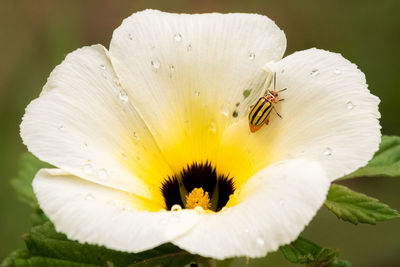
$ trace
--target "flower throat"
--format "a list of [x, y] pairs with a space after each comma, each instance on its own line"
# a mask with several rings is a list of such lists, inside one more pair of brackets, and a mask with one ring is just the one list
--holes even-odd
[[186, 166], [180, 173], [172, 176], [168, 176], [162, 183], [161, 189], [167, 209], [171, 210], [172, 206], [179, 205], [184, 208], [192, 209], [198, 206], [203, 208], [204, 210], [219, 211], [225, 206], [228, 201], [231, 194], [235, 191], [233, 179], [226, 175], [217, 174], [216, 168], [212, 166], [210, 162], [206, 161], [205, 163], [199, 163], [195, 162]]

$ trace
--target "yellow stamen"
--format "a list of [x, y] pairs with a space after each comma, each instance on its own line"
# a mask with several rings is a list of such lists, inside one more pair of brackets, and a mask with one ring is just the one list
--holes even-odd
[[205, 210], [207, 210], [211, 205], [209, 196], [208, 192], [203, 192], [205, 191], [201, 188], [195, 188], [187, 195], [186, 196], [186, 208], [189, 209], [193, 209], [196, 207], [201, 207]]

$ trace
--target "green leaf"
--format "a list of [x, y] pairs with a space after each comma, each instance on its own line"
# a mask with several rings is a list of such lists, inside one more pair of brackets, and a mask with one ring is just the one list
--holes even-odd
[[338, 259], [339, 251], [334, 251], [329, 248], [324, 248], [318, 245], [313, 242], [302, 237], [298, 237], [298, 239], [288, 245], [282, 246], [280, 247], [280, 251], [282, 252], [286, 259], [292, 263], [302, 264], [306, 264], [309, 266], [318, 266], [341, 267], [346, 267], [351, 266], [349, 262]]
[[380, 145], [379, 150], [375, 154], [373, 158], [367, 165], [348, 175], [340, 179], [348, 179], [366, 176], [368, 177], [385, 176], [393, 177], [400, 176], [400, 136], [383, 136]]
[[19, 162], [17, 177], [11, 179], [11, 184], [17, 194], [18, 199], [34, 208], [37, 208], [38, 204], [32, 188], [32, 181], [37, 172], [42, 168], [51, 168], [51, 165], [43, 162], [38, 159], [30, 153], [26, 152], [21, 155]]
[[84, 244], [74, 241], [68, 240], [64, 234], [56, 232], [50, 221], [40, 226], [33, 227], [31, 231], [23, 236], [28, 249], [22, 250], [12, 253], [2, 264], [2, 266], [115, 266], [128, 266], [135, 267], [154, 266], [158, 264], [165, 266], [183, 266], [192, 262], [196, 256], [188, 253], [171, 244], [165, 244], [151, 250], [138, 253], [129, 253], [111, 250], [101, 246]]
[[354, 224], [362, 223], [375, 224], [379, 221], [384, 221], [395, 218], [399, 218], [400, 216], [397, 211], [393, 210], [387, 205], [380, 202], [376, 199], [360, 193], [355, 192], [344, 186], [340, 185], [332, 184], [330, 188], [324, 205], [329, 209], [339, 218], [345, 221], [348, 221]]

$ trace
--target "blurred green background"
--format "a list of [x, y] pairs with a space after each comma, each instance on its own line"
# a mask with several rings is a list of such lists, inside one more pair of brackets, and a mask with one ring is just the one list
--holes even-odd
[[[261, 1], [227, 1], [158, 1], [154, 0], [128, 1], [113, 1], [97, 0], [90, 1], [2, 0], [0, 4], [0, 120], [0, 261], [13, 250], [24, 245], [20, 236], [29, 229], [29, 217], [31, 212], [27, 206], [18, 202], [8, 180], [16, 175], [18, 155], [26, 149], [19, 136], [19, 127], [26, 105], [39, 94], [51, 70], [62, 61], [66, 54], [82, 46], [98, 43], [108, 46], [113, 31], [125, 17], [136, 11], [152, 8], [173, 12], [198, 13], [215, 11], [220, 12], [240, 12], [265, 14], [274, 20], [278, 26], [285, 31], [288, 41], [287, 55], [295, 51], [315, 47], [341, 53], [348, 59], [357, 64], [366, 75], [370, 90], [382, 100], [380, 107], [382, 117], [381, 122], [383, 134], [400, 135], [400, 122], [398, 109], [400, 101], [400, 77], [399, 73], [400, 51], [400, 0], [369, 1]], [[364, 225], [355, 226], [338, 220], [323, 207], [303, 234], [321, 245], [340, 249], [342, 258], [351, 261], [354, 266], [400, 266], [400, 220], [381, 223], [376, 226]], [[400, 179], [378, 178], [370, 178], [346, 182], [351, 188], [374, 196], [400, 211]], [[249, 266], [290, 266], [279, 253], [273, 253], [263, 260], [250, 260]], [[245, 259], [235, 260], [235, 266], [245, 265]]]

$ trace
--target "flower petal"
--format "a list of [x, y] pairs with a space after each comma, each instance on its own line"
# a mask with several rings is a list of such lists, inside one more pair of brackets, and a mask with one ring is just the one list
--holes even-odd
[[92, 183], [53, 169], [43, 169], [38, 172], [33, 182], [33, 187], [40, 206], [53, 223], [58, 231], [66, 234], [69, 239], [76, 240], [80, 242], [106, 246], [107, 248], [130, 252], [137, 252], [149, 249], [170, 241], [172, 239], [185, 233], [198, 221], [199, 215], [192, 210], [183, 210], [175, 212], [168, 212], [164, 210], [156, 212], [139, 212], [135, 210], [143, 206], [142, 199], [138, 198], [131, 194]]
[[189, 252], [220, 259], [236, 256], [262, 257], [268, 252], [277, 250], [279, 246], [289, 243], [294, 240], [311, 220], [324, 201], [330, 184], [325, 172], [319, 164], [307, 160], [297, 159], [282, 162], [270, 166], [253, 176], [243, 187], [239, 195], [240, 203], [217, 214], [205, 214], [194, 228], [184, 235], [172, 242]]
[[[367, 87], [364, 74], [353, 64], [338, 54], [316, 49], [310, 49], [305, 51], [297, 52], [275, 63], [268, 64], [265, 68], [277, 73], [277, 90], [288, 88], [279, 95], [286, 100], [276, 105], [277, 110], [284, 117], [281, 119], [272, 113], [270, 125], [253, 135], [254, 141], [268, 144], [268, 149], [264, 151], [264, 155], [269, 155], [268, 163], [285, 159], [300, 157], [318, 161], [323, 165], [331, 181], [341, 177], [365, 165], [372, 157], [379, 145], [381, 136], [379, 121], [380, 114], [378, 110], [379, 99], [370, 93]], [[258, 157], [262, 157], [262, 149], [253, 144], [254, 153], [258, 153]]]
[[[232, 116], [236, 110], [241, 111], [248, 106], [247, 92], [251, 91], [251, 95], [259, 95], [269, 73], [262, 72], [262, 66], [268, 61], [281, 59], [286, 46], [285, 34], [267, 17], [251, 14], [203, 14], [199, 15], [173, 14], [151, 10], [135, 13], [123, 21], [121, 26], [115, 30], [110, 46], [110, 57], [123, 85], [132, 97], [132, 101], [153, 134], [169, 163], [178, 171], [191, 161], [214, 160], [223, 130], [237, 116]], [[190, 146], [190, 150], [185, 149]]]
[[[169, 169], [159, 152], [158, 148], [146, 126], [131, 104], [127, 95], [120, 95], [125, 92], [119, 84], [104, 48], [99, 45], [77, 49], [69, 55], [51, 74], [40, 97], [31, 102], [27, 108], [21, 126], [21, 136], [30, 151], [42, 160], [50, 163], [68, 172], [91, 181], [129, 192], [161, 202], [162, 198], [159, 193], [153, 194], [149, 188], [153, 184], [159, 186], [159, 180], [169, 173]], [[146, 177], [146, 182], [138, 177]]]

